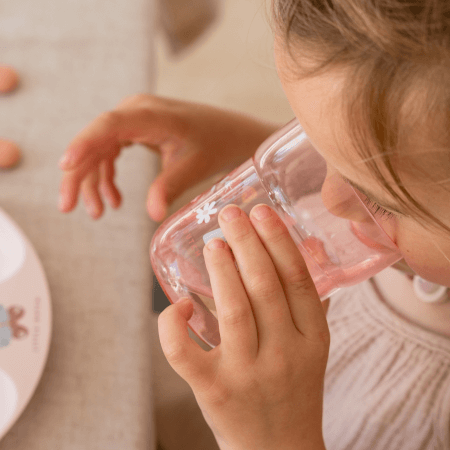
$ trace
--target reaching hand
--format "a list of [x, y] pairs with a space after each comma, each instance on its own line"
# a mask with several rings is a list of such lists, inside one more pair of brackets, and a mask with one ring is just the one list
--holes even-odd
[[200, 104], [163, 98], [145, 94], [124, 98], [113, 111], [104, 112], [77, 135], [69, 145], [60, 164], [63, 174], [60, 189], [60, 211], [66, 213], [74, 209], [81, 193], [88, 212], [94, 220], [102, 216], [106, 199], [114, 209], [120, 206], [122, 197], [114, 181], [115, 163], [122, 150], [130, 145], [138, 143], [161, 155], [162, 170], [149, 189], [147, 207], [149, 215], [156, 221], [161, 221], [166, 217], [169, 205], [187, 189], [230, 166], [236, 167], [253, 154], [257, 147], [276, 127], [238, 113]]

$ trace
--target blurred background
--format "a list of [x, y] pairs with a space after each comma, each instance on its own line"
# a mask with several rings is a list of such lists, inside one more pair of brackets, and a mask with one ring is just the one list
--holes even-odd
[[[295, 117], [285, 97], [278, 79], [273, 58], [273, 39], [269, 21], [270, 0], [199, 0], [192, 2], [173, 0], [160, 3], [161, 27], [156, 41], [157, 59], [156, 95], [209, 104], [224, 108], [238, 110], [281, 125]], [[154, 324], [153, 355], [152, 359], [156, 426], [160, 448], [164, 450], [213, 450], [218, 448], [214, 438], [206, 424], [189, 386], [171, 368], [163, 355], [157, 334], [157, 313], [153, 313]], [[200, 183], [188, 191], [172, 205], [168, 214], [172, 214], [211, 186], [226, 173], [222, 173]], [[200, 3], [201, 17], [188, 17], [195, 9], [183, 5]], [[194, 339], [201, 344], [192, 333]]]

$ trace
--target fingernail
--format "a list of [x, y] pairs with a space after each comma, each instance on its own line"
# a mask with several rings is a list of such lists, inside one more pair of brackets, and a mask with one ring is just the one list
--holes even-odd
[[238, 207], [234, 205], [228, 205], [223, 209], [222, 209], [220, 213], [220, 217], [226, 222], [229, 222], [241, 216], [241, 209]]
[[60, 194], [59, 197], [59, 209], [62, 210], [64, 209], [65, 204], [65, 200], [62, 194]]
[[252, 216], [257, 220], [262, 220], [270, 217], [271, 215], [271, 209], [266, 205], [259, 205], [253, 209], [251, 213]]
[[213, 238], [215, 239], [212, 239], [208, 242], [207, 247], [210, 251], [211, 250], [222, 248], [225, 248], [225, 242], [221, 239], [217, 238]]
[[91, 203], [90, 202], [87, 206], [88, 211], [91, 216], [96, 216], [97, 214], [97, 208], [95, 204]]
[[69, 161], [69, 156], [70, 155], [66, 154], [59, 160], [59, 167], [68, 165]]

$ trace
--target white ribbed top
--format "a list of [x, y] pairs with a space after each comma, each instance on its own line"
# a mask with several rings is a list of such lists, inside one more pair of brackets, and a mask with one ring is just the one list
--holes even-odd
[[450, 338], [413, 323], [389, 306], [376, 292], [371, 282], [367, 281], [351, 288], [342, 289], [332, 297], [327, 317], [331, 334], [331, 345], [325, 380], [323, 431], [327, 450], [450, 450]]

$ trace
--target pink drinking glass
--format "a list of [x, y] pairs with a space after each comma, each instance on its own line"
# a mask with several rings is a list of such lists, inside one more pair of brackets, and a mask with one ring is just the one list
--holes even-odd
[[[304, 258], [319, 295], [322, 301], [342, 287], [354, 285], [367, 279], [401, 259], [399, 251], [368, 210], [356, 192], [339, 175], [327, 176], [327, 166], [325, 160], [316, 150], [298, 121], [294, 119], [271, 136], [258, 148], [254, 156], [219, 181], [209, 190], [198, 196], [188, 204], [163, 222], [153, 236], [150, 249], [151, 263], [156, 276], [168, 299], [173, 303], [184, 297], [189, 297], [194, 305], [194, 312], [189, 322], [191, 329], [205, 342], [213, 348], [220, 343], [219, 328], [213, 294], [203, 255], [203, 248], [210, 239], [217, 237], [226, 240], [218, 223], [218, 212], [230, 203], [236, 204], [248, 215], [254, 206], [262, 202], [271, 206], [285, 223], [293, 239]], [[323, 197], [324, 183], [328, 183], [326, 191], [332, 196]]]

